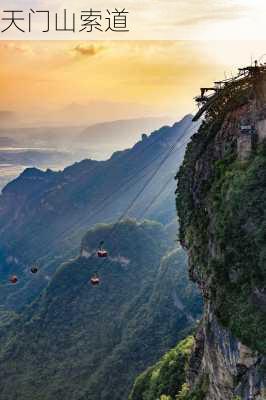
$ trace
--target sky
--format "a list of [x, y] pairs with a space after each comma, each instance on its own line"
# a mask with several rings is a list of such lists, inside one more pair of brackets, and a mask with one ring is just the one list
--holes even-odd
[[266, 51], [266, 41], [248, 42], [151, 41], [91, 41], [1, 41], [0, 46], [1, 62], [0, 67], [0, 110], [14, 112], [21, 121], [57, 121], [81, 119], [85, 117], [93, 121], [148, 116], [169, 116], [178, 118], [186, 113], [196, 111], [193, 97], [197, 95], [201, 86], [208, 86], [214, 81], [236, 72], [238, 67], [249, 64], [251, 59], [260, 58]]
[[[148, 37], [171, 38], [180, 40], [126, 40], [129, 36], [121, 34], [115, 37], [123, 40], [77, 40], [79, 36], [72, 35], [76, 40], [1, 40], [7, 36], [0, 36], [0, 81], [1, 86], [0, 99], [0, 121], [11, 119], [21, 125], [33, 124], [37, 125], [52, 124], [84, 124], [116, 119], [152, 116], [167, 116], [176, 119], [189, 112], [195, 112], [194, 96], [198, 95], [200, 86], [210, 86], [213, 81], [221, 79], [237, 72], [237, 68], [248, 64], [256, 58], [260, 59], [266, 51], [266, 33], [264, 36], [266, 9], [266, 0], [152, 0], [123, 0], [122, 7], [129, 11], [132, 37], [144, 39]], [[1, 13], [6, 9], [22, 9], [26, 13], [28, 9], [47, 9], [55, 13], [65, 8], [73, 11], [73, 0], [10, 0], [0, 0], [0, 26], [5, 22], [1, 20]], [[96, 8], [103, 10], [120, 6], [120, 0], [97, 0]], [[75, 11], [89, 6], [86, 0], [75, 0]], [[259, 36], [261, 40], [245, 40], [254, 36]], [[100, 34], [99, 38], [106, 38], [105, 34]], [[94, 8], [94, 0], [89, 5]], [[190, 37], [194, 40], [184, 40]], [[236, 37], [242, 40], [232, 40]]]

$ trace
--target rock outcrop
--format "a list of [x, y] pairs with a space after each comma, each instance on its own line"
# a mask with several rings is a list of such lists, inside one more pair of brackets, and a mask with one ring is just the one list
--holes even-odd
[[196, 342], [186, 380], [191, 393], [202, 386], [202, 381], [205, 380], [205, 393], [200, 397], [178, 397], [186, 399], [227, 400], [266, 400], [266, 292], [265, 288], [266, 276], [266, 135], [266, 81], [264, 77], [256, 82], [251, 93], [244, 90], [230, 99], [221, 99], [219, 109], [208, 112], [198, 132], [193, 137], [188, 147], [184, 162], [178, 174], [177, 207], [180, 218], [180, 238], [189, 255], [189, 271], [191, 279], [201, 288], [205, 304], [204, 316], [196, 337]]

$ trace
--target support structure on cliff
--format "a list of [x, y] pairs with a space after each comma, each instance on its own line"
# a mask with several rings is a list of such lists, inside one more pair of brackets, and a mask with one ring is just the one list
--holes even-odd
[[257, 84], [261, 79], [266, 78], [266, 64], [260, 65], [259, 66], [256, 60], [254, 65], [248, 66], [243, 68], [239, 68], [237, 75], [229, 79], [215, 82], [213, 87], [201, 88], [201, 94], [195, 98], [195, 100], [199, 106], [199, 110], [192, 120], [197, 121], [206, 111], [215, 115], [219, 112], [219, 108], [225, 104], [229, 100], [231, 100], [240, 93], [246, 93], [247, 97], [250, 97], [252, 93], [256, 88]]

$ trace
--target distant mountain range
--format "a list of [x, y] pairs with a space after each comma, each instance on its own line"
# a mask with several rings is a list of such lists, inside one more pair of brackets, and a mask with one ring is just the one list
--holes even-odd
[[93, 125], [87, 127], [83, 126], [58, 126], [26, 127], [0, 128], [0, 190], [9, 182], [14, 179], [27, 167], [33, 166], [39, 168], [44, 169], [48, 168], [57, 170], [62, 169], [68, 165], [86, 158], [101, 160], [109, 158], [114, 151], [121, 150], [132, 146], [140, 139], [142, 134], [150, 132], [170, 122], [170, 118], [156, 118], [151, 117], [147, 118], [130, 119], [106, 122]]
[[3, 136], [1, 137], [0, 138], [0, 147], [6, 146], [7, 147], [16, 146], [17, 144], [16, 140], [13, 138]]
[[4, 146], [9, 142], [8, 146], [35, 148], [50, 148], [59, 151], [67, 151], [76, 156], [76, 161], [80, 160], [80, 157], [87, 157], [99, 159], [104, 159], [110, 156], [114, 151], [124, 149], [133, 146], [141, 137], [141, 133], [149, 133], [165, 125], [173, 122], [173, 119], [169, 117], [147, 117], [143, 118], [138, 118], [114, 120], [92, 125], [85, 124], [80, 121], [80, 126], [73, 126], [65, 121], [65, 125], [59, 126], [46, 126], [26, 127], [0, 128], [0, 146]]
[[142, 134], [148, 134], [156, 129], [169, 124], [170, 118], [165, 117], [157, 118], [147, 118], [130, 119], [111, 121], [97, 124], [87, 127], [79, 136], [78, 141], [78, 145], [90, 148], [98, 153], [98, 157], [101, 156], [102, 160], [106, 156], [110, 156], [114, 150], [121, 150], [132, 146], [141, 139]]
[[50, 163], [51, 166], [57, 164], [61, 164], [65, 163], [71, 159], [70, 154], [54, 150], [44, 149], [18, 148], [14, 148], [4, 149], [0, 147], [0, 164], [25, 165], [40, 165], [46, 164], [46, 165]]
[[[68, 152], [58, 151], [54, 149], [30, 148], [25, 148], [3, 145], [3, 147], [0, 146], [0, 190], [8, 183], [15, 178], [27, 167], [36, 166], [45, 169], [49, 166], [49, 168], [59, 169], [63, 169], [65, 165], [73, 162], [73, 156]], [[4, 142], [8, 143], [8, 139]]]
[[15, 112], [8, 110], [0, 110], [0, 120], [1, 126], [6, 126], [6, 127], [11, 125], [12, 123], [16, 123], [17, 121], [17, 114]]
[[108, 122], [123, 119], [135, 119], [140, 118], [139, 116], [146, 118], [150, 118], [154, 115], [161, 115], [160, 111], [155, 108], [148, 105], [129, 102], [117, 102], [105, 100], [92, 100], [84, 104], [72, 102], [64, 107], [53, 112], [51, 111], [42, 116], [42, 120], [46, 121], [50, 121], [50, 124], [65, 125], [89, 125], [101, 123], [103, 120]]

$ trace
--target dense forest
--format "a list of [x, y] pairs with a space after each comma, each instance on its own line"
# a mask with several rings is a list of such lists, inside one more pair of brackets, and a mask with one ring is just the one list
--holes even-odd
[[[145, 221], [140, 224], [130, 219], [115, 225], [102, 224], [87, 232], [82, 241], [80, 256], [61, 265], [45, 291], [29, 306], [20, 314], [7, 317], [2, 321], [1, 332], [0, 360], [2, 367], [0, 372], [1, 394], [5, 400], [14, 400], [18, 398], [41, 400], [49, 399], [83, 400], [87, 399], [94, 400], [126, 400], [137, 375], [153, 363], [178, 340], [184, 338], [190, 331], [201, 314], [201, 298], [195, 286], [189, 282], [186, 270], [187, 258], [183, 250], [175, 245], [164, 227], [156, 222]], [[97, 258], [95, 252], [102, 237], [110, 256], [104, 260]], [[101, 280], [100, 285], [96, 287], [90, 286], [90, 278], [96, 270]]]

